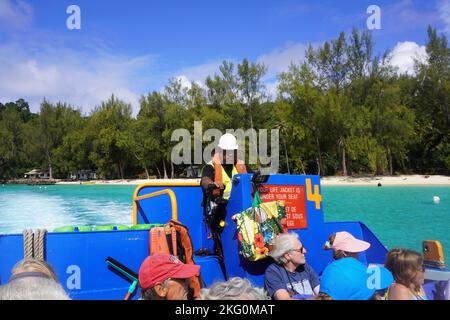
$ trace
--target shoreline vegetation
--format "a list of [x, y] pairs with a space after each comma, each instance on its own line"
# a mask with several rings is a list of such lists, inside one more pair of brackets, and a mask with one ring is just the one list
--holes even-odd
[[[187, 87], [177, 78], [172, 78], [163, 90], [143, 93], [136, 109], [126, 102], [113, 95], [99, 105], [88, 108], [89, 114], [65, 101], [51, 102], [44, 99], [38, 113], [33, 113], [25, 99], [0, 104], [0, 179], [7, 180], [35, 176], [37, 171], [42, 172], [44, 178], [57, 179], [82, 179], [99, 178], [107, 181], [132, 179], [171, 178], [186, 176], [198, 169], [191, 165], [202, 150], [211, 146], [208, 140], [197, 141], [196, 132], [204, 134], [211, 129], [217, 129], [212, 147], [222, 133], [234, 131], [245, 153], [243, 160], [251, 165], [252, 154], [258, 154], [258, 162], [266, 166], [278, 158], [279, 173], [351, 177], [378, 176], [382, 177], [406, 174], [450, 175], [450, 50], [446, 36], [430, 26], [425, 45], [426, 53], [425, 57], [415, 59], [413, 73], [402, 73], [390, 64], [391, 52], [380, 55], [374, 53], [374, 42], [370, 32], [353, 29], [350, 34], [340, 33], [338, 38], [327, 41], [318, 47], [309, 46], [302, 61], [292, 63], [287, 69], [277, 73], [276, 96], [272, 96], [264, 81], [268, 71], [265, 64], [244, 59], [240, 62], [224, 61], [215, 73], [207, 76], [204, 85], [193, 82]], [[353, 178], [336, 178], [337, 182], [354, 183]], [[257, 150], [245, 148], [246, 144], [256, 146]], [[183, 158], [174, 164], [173, 155]], [[195, 122], [201, 122], [201, 130], [197, 130]], [[409, 178], [395, 182], [405, 184]], [[387, 177], [379, 181], [389, 183]], [[334, 180], [325, 178], [326, 183]]]
[[[450, 176], [434, 175], [430, 176], [424, 175], [403, 175], [399, 176], [384, 176], [362, 177], [349, 177], [337, 176], [321, 177], [321, 186], [377, 186], [379, 182], [384, 186], [404, 186], [409, 185], [424, 186], [428, 185], [430, 186], [435, 185], [450, 186]], [[143, 179], [133, 179], [129, 180], [101, 180], [95, 181], [95, 184], [104, 185], [137, 185], [145, 183], [160, 181], [196, 181], [200, 182], [200, 179], [151, 179], [147, 180]], [[61, 182], [60, 184], [72, 184], [69, 182]]]
[[[353, 176], [331, 176], [321, 177], [321, 186], [378, 186], [379, 182], [383, 186], [450, 186], [450, 176], [438, 175], [400, 175], [396, 176], [361, 176], [357, 177]], [[60, 185], [138, 185], [146, 183], [165, 182], [200, 182], [199, 178], [191, 179], [115, 179], [107, 180], [103, 179], [83, 181], [70, 181], [58, 179], [48, 180], [35, 180], [19, 179], [2, 181], [3, 185], [25, 184], [30, 185], [51, 185], [55, 184]]]

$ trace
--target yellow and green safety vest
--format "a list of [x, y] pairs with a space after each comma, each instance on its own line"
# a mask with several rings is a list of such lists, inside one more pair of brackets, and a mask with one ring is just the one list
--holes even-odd
[[[225, 188], [223, 194], [223, 198], [227, 200], [228, 200], [231, 194], [232, 187], [232, 183], [233, 184], [231, 180], [234, 175], [238, 174], [238, 171], [235, 165], [233, 165], [232, 173], [232, 177], [230, 178], [226, 172], [223, 166], [221, 166], [222, 174], [222, 182]], [[213, 161], [211, 161], [207, 163], [207, 165], [211, 165], [214, 169], [214, 165]]]

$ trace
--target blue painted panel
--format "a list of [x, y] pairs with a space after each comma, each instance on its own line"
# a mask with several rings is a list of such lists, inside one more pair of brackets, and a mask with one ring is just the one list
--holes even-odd
[[[110, 256], [137, 273], [142, 262], [148, 254], [148, 231], [123, 231], [56, 234], [49, 234], [47, 240], [47, 259], [55, 268], [58, 272], [58, 277], [74, 298], [91, 299], [122, 299], [127, 292], [130, 282], [109, 268], [104, 259]], [[71, 268], [79, 268], [81, 275], [80, 288], [73, 288], [73, 271], [69, 272]]]
[[224, 278], [222, 272], [220, 272], [220, 265], [217, 256], [207, 256], [203, 257], [195, 256], [195, 263], [201, 266], [200, 270], [202, 278], [206, 286], [207, 287], [211, 285], [215, 282], [224, 281]]
[[23, 246], [22, 235], [0, 235], [0, 284], [4, 284], [8, 281], [10, 277], [10, 273], [13, 267], [17, 262], [23, 258]]
[[[110, 256], [137, 272], [141, 263], [148, 254], [148, 231], [114, 231], [94, 232], [48, 233], [46, 237], [46, 259], [52, 265], [58, 278], [71, 297], [75, 299], [122, 299], [127, 292], [130, 282], [113, 271], [109, 269], [105, 261], [106, 257]], [[8, 278], [13, 265], [23, 258], [23, 250], [17, 255], [10, 255], [3, 245], [3, 236], [0, 244], [1, 278]], [[5, 243], [9, 248], [22, 246], [22, 235], [11, 235], [9, 244]]]
[[388, 250], [376, 236], [364, 223], [361, 223], [362, 233], [363, 231], [363, 237], [362, 239], [370, 243], [371, 243], [371, 247], [364, 253], [366, 253], [367, 259], [370, 263], [383, 264], [385, 263], [386, 253], [387, 255]]

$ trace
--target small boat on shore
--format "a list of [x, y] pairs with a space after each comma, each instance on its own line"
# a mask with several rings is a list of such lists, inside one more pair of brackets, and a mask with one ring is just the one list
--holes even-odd
[[80, 185], [93, 185], [97, 183], [94, 181], [82, 181], [81, 180]]

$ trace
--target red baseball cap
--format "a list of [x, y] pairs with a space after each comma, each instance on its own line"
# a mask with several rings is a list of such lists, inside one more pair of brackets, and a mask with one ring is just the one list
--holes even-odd
[[180, 279], [187, 279], [192, 277], [199, 272], [200, 266], [198, 265], [185, 264], [173, 255], [161, 253], [157, 253], [146, 258], [139, 269], [139, 281], [141, 288], [146, 289], [153, 287], [156, 283], [161, 282], [169, 278]]

